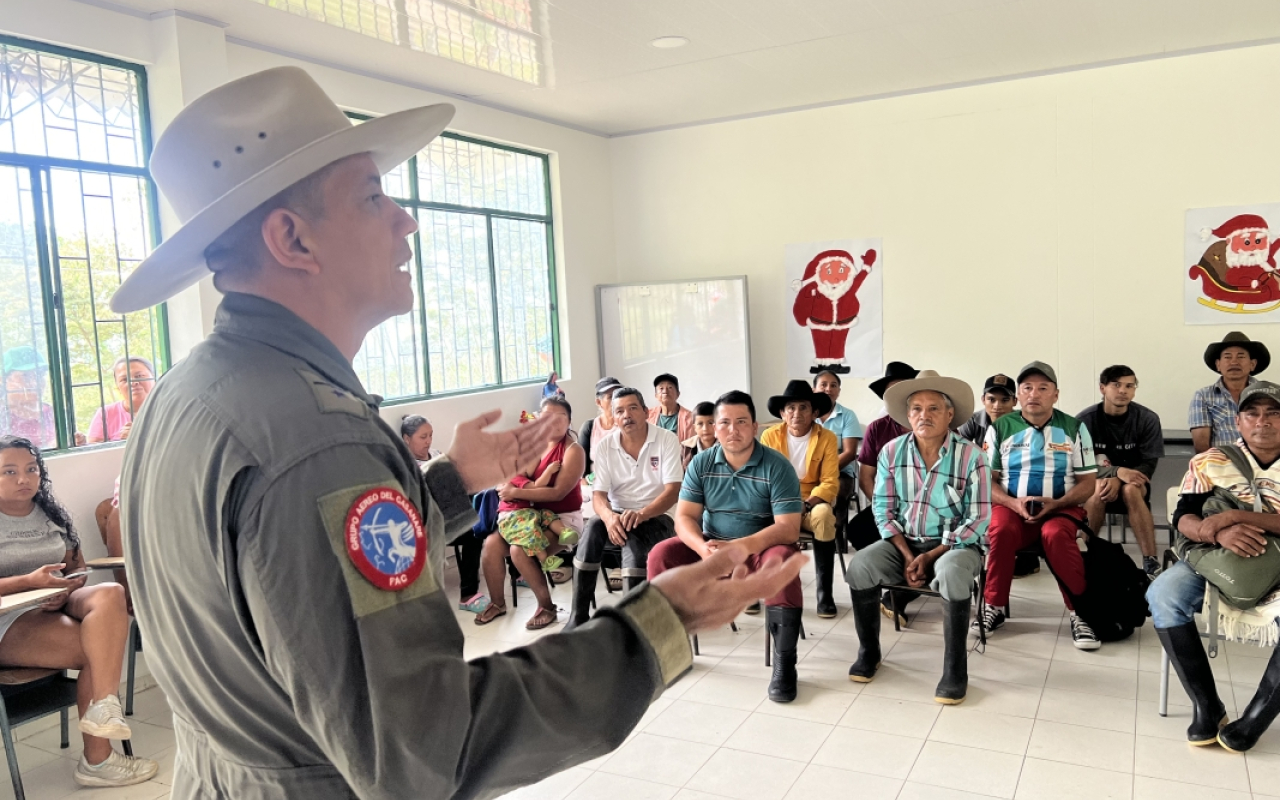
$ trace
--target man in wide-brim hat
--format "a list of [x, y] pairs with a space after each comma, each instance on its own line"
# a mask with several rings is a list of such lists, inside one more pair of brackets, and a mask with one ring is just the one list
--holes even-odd
[[[490, 797], [601, 754], [623, 740], [656, 695], [691, 665], [687, 630], [726, 625], [751, 599], [770, 595], [795, 577], [801, 559], [722, 582], [746, 556], [735, 548], [637, 590], [572, 634], [533, 644], [523, 654], [464, 661], [462, 633], [442, 589], [444, 545], [474, 522], [467, 494], [493, 486], [531, 464], [566, 417], [554, 414], [505, 432], [486, 432], [497, 411], [457, 425], [450, 450], [420, 473], [412, 454], [359, 381], [350, 363], [372, 327], [413, 307], [407, 238], [417, 229], [413, 218], [382, 193], [381, 176], [427, 145], [453, 117], [450, 106], [416, 108], [354, 125], [303, 70], [289, 66], [250, 75], [208, 92], [177, 115], [155, 146], [151, 173], [184, 224], [133, 273], [112, 299], [118, 314], [155, 305], [212, 271], [224, 295], [212, 334], [158, 382], [130, 433], [121, 480], [121, 517], [129, 576], [151, 668], [173, 709], [176, 742], [173, 797]], [[572, 705], [560, 702], [565, 685], [578, 686]]]
[[833, 593], [836, 522], [834, 508], [839, 492], [839, 443], [835, 435], [820, 424], [818, 419], [831, 411], [834, 401], [827, 394], [814, 391], [805, 380], [791, 380], [781, 395], [772, 396], [767, 403], [770, 413], [784, 421], [765, 430], [761, 436], [761, 443], [777, 451], [790, 461], [800, 481], [801, 499], [805, 503], [800, 529], [812, 533], [815, 570], [817, 578], [817, 615], [822, 618], [835, 618], [837, 611]]
[[855, 628], [860, 642], [858, 659], [849, 669], [850, 680], [863, 683], [873, 680], [881, 661], [879, 641], [881, 614], [877, 606], [881, 587], [889, 585], [928, 586], [942, 595], [944, 611], [944, 674], [934, 693], [936, 702], [952, 705], [964, 701], [967, 689], [967, 637], [973, 581], [981, 571], [986, 532], [991, 518], [991, 473], [981, 448], [956, 434], [954, 429], [974, 412], [973, 391], [965, 382], [926, 370], [913, 379], [899, 382], [884, 393], [889, 415], [910, 431], [888, 443], [880, 452], [872, 509], [883, 540], [855, 553], [845, 576], [852, 590]]
[[1188, 426], [1191, 431], [1195, 451], [1199, 453], [1214, 447], [1233, 443], [1237, 437], [1236, 418], [1240, 396], [1244, 389], [1255, 382], [1255, 376], [1266, 370], [1270, 362], [1269, 349], [1261, 342], [1250, 340], [1243, 332], [1234, 331], [1227, 334], [1222, 341], [1211, 343], [1205, 350], [1204, 363], [1221, 376], [1217, 381], [1196, 391], [1191, 402], [1188, 414]]

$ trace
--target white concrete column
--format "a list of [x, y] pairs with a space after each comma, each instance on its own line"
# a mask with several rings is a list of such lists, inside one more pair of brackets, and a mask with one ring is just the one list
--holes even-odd
[[[179, 111], [202, 94], [228, 80], [225, 23], [179, 11], [157, 14], [150, 21], [154, 63], [148, 71], [149, 97], [154, 140], [158, 138]], [[208, 278], [171, 299], [168, 304], [169, 340], [173, 362], [180, 360], [212, 330], [214, 315], [220, 297]], [[168, 234], [181, 226], [178, 217], [161, 195], [160, 220], [162, 234]]]

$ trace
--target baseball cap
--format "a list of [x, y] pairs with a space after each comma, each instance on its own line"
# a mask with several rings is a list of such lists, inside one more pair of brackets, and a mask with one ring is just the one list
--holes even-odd
[[983, 390], [983, 394], [994, 391], [1004, 392], [1007, 396], [1014, 396], [1016, 393], [1016, 386], [1014, 380], [1005, 374], [995, 374], [986, 379]]
[[597, 397], [602, 396], [621, 387], [622, 384], [614, 377], [603, 377], [596, 382], [595, 389], [595, 393]]
[[1056, 385], [1058, 384], [1056, 373], [1052, 367], [1041, 361], [1033, 361], [1023, 367], [1018, 373], [1017, 383], [1021, 384], [1029, 375], [1038, 374], [1043, 376]]
[[28, 371], [40, 369], [46, 369], [48, 365], [43, 357], [34, 347], [27, 345], [21, 345], [8, 349], [3, 355], [3, 370], [6, 374], [12, 371]]
[[656, 389], [662, 382], [669, 382], [673, 384], [678, 392], [679, 388], [679, 380], [673, 375], [669, 373], [663, 373], [654, 378], [653, 385]]
[[1238, 407], [1241, 411], [1255, 400], [1266, 398], [1280, 405], [1280, 385], [1267, 381], [1258, 381], [1249, 385], [1242, 391]]

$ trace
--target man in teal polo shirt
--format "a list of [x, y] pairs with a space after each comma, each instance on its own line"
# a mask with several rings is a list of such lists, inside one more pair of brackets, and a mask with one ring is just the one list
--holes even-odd
[[[686, 470], [676, 511], [676, 537], [662, 542], [649, 551], [648, 569], [650, 581], [665, 570], [699, 562], [724, 547], [742, 547], [749, 553], [744, 566], [750, 571], [796, 556], [803, 505], [797, 473], [785, 456], [756, 442], [757, 427], [753, 399], [742, 391], [730, 391], [716, 401], [716, 445], [696, 455]], [[773, 672], [768, 695], [774, 702], [791, 702], [796, 697], [796, 657], [803, 602], [802, 585], [798, 577], [766, 602], [766, 623], [773, 638]]]

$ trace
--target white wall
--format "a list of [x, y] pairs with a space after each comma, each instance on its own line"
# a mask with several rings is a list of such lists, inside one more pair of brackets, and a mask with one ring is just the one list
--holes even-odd
[[[214, 21], [174, 13], [149, 15], [68, 0], [0, 0], [0, 32], [113, 56], [147, 65], [156, 137], [183, 106], [210, 87], [253, 71], [294, 63], [307, 69], [343, 108], [377, 115], [429, 103], [450, 102], [458, 108], [451, 130], [551, 153], [562, 376], [561, 384], [575, 408], [575, 424], [593, 414], [593, 387], [598, 371], [593, 286], [615, 281], [608, 140], [406, 86], [311, 63], [227, 41], [224, 29]], [[55, 489], [80, 526], [90, 557], [102, 554], [93, 515], [97, 502], [110, 495], [124, 450], [118, 446], [70, 453], [48, 459]], [[404, 414], [424, 413], [436, 428], [436, 446], [446, 450], [455, 424], [494, 407], [504, 410], [502, 427], [516, 424], [520, 409], [535, 409], [540, 398], [539, 387], [528, 386], [386, 407], [382, 416], [395, 426]], [[176, 358], [184, 354], [210, 330], [218, 296], [207, 280], [169, 304], [171, 339]], [[162, 208], [162, 228], [172, 230], [177, 221], [167, 207]]]
[[[1106, 68], [636, 136], [612, 140], [614, 209], [619, 276], [626, 281], [746, 273], [750, 282], [754, 390], [758, 402], [785, 386], [786, 375], [783, 324], [791, 307], [782, 272], [787, 243], [873, 236], [884, 237], [885, 265], [885, 360], [902, 360], [979, 383], [994, 371], [1012, 372], [1034, 358], [1057, 367], [1064, 409], [1073, 414], [1095, 399], [1098, 370], [1117, 361], [1134, 367], [1142, 383], [1137, 398], [1161, 414], [1166, 428], [1186, 428], [1186, 406], [1194, 389], [1215, 379], [1200, 360], [1206, 344], [1232, 327], [1184, 326], [1182, 321], [1183, 219], [1186, 208], [1280, 200], [1280, 164], [1274, 157], [1273, 135], [1280, 113], [1268, 99], [1280, 88], [1280, 47], [1268, 46]], [[841, 399], [865, 417], [880, 405], [862, 381], [848, 380]], [[1248, 325], [1244, 331], [1280, 349], [1276, 325]]]

